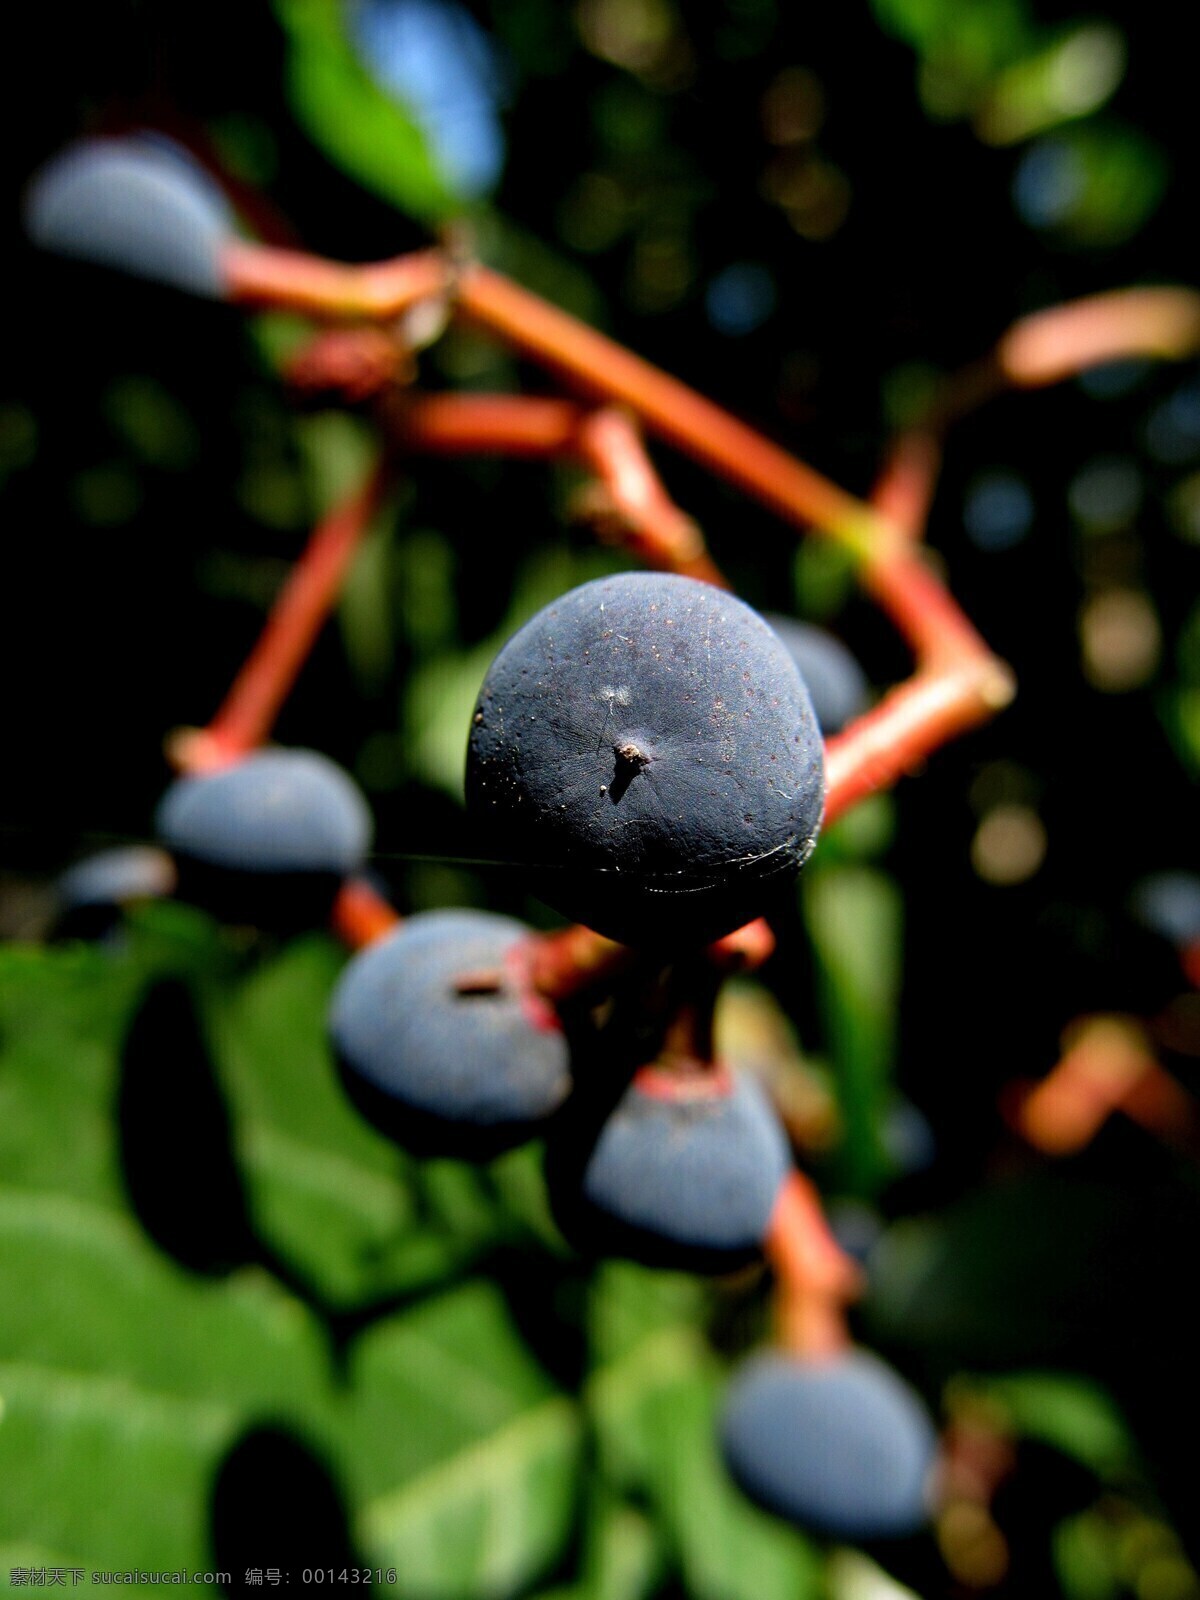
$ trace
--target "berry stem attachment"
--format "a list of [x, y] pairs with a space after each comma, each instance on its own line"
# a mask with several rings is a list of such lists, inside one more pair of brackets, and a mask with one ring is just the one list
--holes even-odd
[[838, 1245], [828, 1227], [818, 1192], [807, 1176], [793, 1169], [781, 1189], [770, 1221], [765, 1248], [776, 1279], [776, 1311], [779, 1342], [787, 1349], [810, 1358], [828, 1358], [848, 1348], [850, 1340], [844, 1308], [860, 1296], [864, 1285], [862, 1270]]
[[[543, 998], [557, 1004], [606, 988], [648, 961], [657, 972], [663, 966], [656, 954], [618, 943], [578, 923], [554, 932], [535, 934], [524, 945], [522, 957], [530, 987]], [[774, 935], [765, 920], [760, 918], [704, 948], [704, 965], [719, 977], [754, 970], [768, 960], [774, 949]]]
[[376, 942], [398, 928], [403, 920], [391, 905], [365, 878], [349, 878], [343, 884], [334, 903], [331, 921], [334, 933], [350, 949], [356, 951]]
[[574, 925], [549, 933], [533, 935], [523, 946], [522, 955], [528, 985], [541, 997], [556, 1005], [605, 987], [631, 969], [638, 960], [637, 953], [630, 947], [619, 944], [581, 925]]

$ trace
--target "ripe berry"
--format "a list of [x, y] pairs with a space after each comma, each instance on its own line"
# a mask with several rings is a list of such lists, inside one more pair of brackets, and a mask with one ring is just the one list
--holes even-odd
[[700, 942], [723, 934], [759, 915], [772, 890], [792, 879], [814, 847], [824, 800], [822, 745], [808, 694], [779, 637], [744, 603], [712, 586], [674, 575], [627, 573], [582, 585], [542, 610], [506, 644], [488, 670], [470, 733], [466, 781], [467, 805], [487, 833], [489, 849], [528, 865], [538, 892], [564, 914], [629, 943]]
[[224, 292], [219, 251], [233, 233], [232, 213], [220, 189], [186, 151], [161, 135], [133, 135], [120, 138], [87, 138], [68, 146], [35, 174], [25, 195], [24, 220], [27, 233], [43, 249], [123, 271], [215, 299]]
[[699, 1272], [726, 1273], [758, 1258], [773, 1208], [791, 1163], [787, 1140], [776, 1115], [754, 1078], [714, 1070], [686, 1073], [647, 1067], [638, 1073], [600, 1127], [564, 1129], [548, 1150], [547, 1175], [556, 1215], [567, 1236], [591, 1253], [624, 1255], [653, 1265]]
[[169, 788], [158, 808], [156, 830], [179, 864], [181, 897], [199, 903], [223, 918], [283, 930], [314, 925], [327, 919], [342, 879], [360, 869], [371, 843], [372, 823], [366, 802], [350, 777], [330, 760], [310, 750], [262, 750], [216, 772], [181, 778]]
[[782, 1352], [763, 1352], [751, 1358], [732, 1378], [726, 1396], [720, 1428], [721, 1447], [728, 1470], [747, 1496], [765, 1509], [813, 1533], [853, 1541], [899, 1537], [916, 1531], [928, 1521], [937, 1436], [920, 1397], [888, 1366], [869, 1352], [857, 1350], [826, 1359], [806, 1361]]
[[778, 614], [768, 613], [763, 617], [780, 637], [796, 665], [808, 690], [821, 732], [827, 736], [838, 732], [865, 709], [869, 695], [869, 686], [865, 674], [852, 654], [837, 637], [823, 628]]
[[54, 930], [56, 938], [96, 939], [110, 932], [119, 919], [122, 908], [133, 901], [165, 897], [173, 893], [177, 874], [171, 857], [163, 850], [149, 845], [117, 847], [98, 852], [74, 864], [59, 877], [55, 885], [57, 908]]
[[403, 1145], [426, 1154], [490, 1155], [526, 1140], [562, 1104], [570, 1085], [567, 1041], [551, 1008], [526, 989], [511, 956], [531, 930], [511, 918], [476, 911], [452, 910], [418, 914], [350, 961], [335, 991], [330, 1012], [330, 1034], [348, 1092], [366, 1118]]

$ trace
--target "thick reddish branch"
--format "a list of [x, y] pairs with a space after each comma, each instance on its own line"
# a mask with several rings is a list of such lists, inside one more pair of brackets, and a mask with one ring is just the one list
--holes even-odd
[[520, 959], [527, 984], [543, 998], [556, 1004], [564, 1003], [592, 990], [601, 989], [631, 969], [638, 959], [635, 951], [581, 925], [574, 925], [549, 933], [532, 935], [520, 949]]
[[630, 407], [652, 431], [765, 502], [788, 520], [827, 531], [862, 553], [889, 536], [887, 525], [869, 507], [692, 389], [565, 312], [488, 268], [473, 265], [463, 268], [457, 286], [457, 306], [464, 315], [587, 393]]
[[175, 741], [176, 758], [190, 770], [204, 770], [230, 763], [264, 742], [334, 603], [347, 570], [387, 490], [391, 475], [387, 462], [379, 462], [364, 485], [318, 523], [273, 606], [257, 642], [209, 726]]
[[[885, 545], [864, 566], [861, 579], [913, 647], [919, 673], [831, 743], [828, 750], [829, 820], [869, 793], [886, 786], [948, 739], [987, 719], [1010, 700], [1014, 688], [1006, 668], [993, 657], [943, 585], [914, 556]], [[951, 419], [1010, 384], [1027, 388], [1061, 381], [1103, 361], [1140, 354], [1180, 359], [1200, 345], [1200, 296], [1189, 289], [1151, 289], [1114, 292], [1049, 309], [1021, 320], [1000, 341], [993, 356], [948, 382], [927, 426], [897, 439], [871, 500], [894, 528], [916, 539], [922, 533], [940, 466], [940, 433]]]
[[724, 587], [729, 587], [708, 554], [699, 528], [670, 498], [650, 460], [635, 421], [616, 407], [590, 408], [568, 400], [505, 395], [442, 394], [405, 396], [387, 409], [390, 431], [406, 448], [449, 454], [495, 453], [530, 458], [575, 458], [592, 469], [597, 479], [584, 509], [605, 535], [629, 548], [649, 565]]
[[671, 500], [648, 456], [636, 425], [629, 415], [616, 407], [603, 407], [585, 416], [578, 429], [576, 450], [596, 473], [606, 502], [592, 506], [603, 524], [615, 518], [615, 535], [652, 566], [727, 588], [727, 582], [709, 556], [699, 527]]
[[411, 450], [451, 454], [499, 454], [538, 458], [552, 457], [573, 452], [585, 410], [576, 402], [567, 399], [498, 394], [443, 393], [405, 395], [388, 413], [390, 426], [398, 441]]
[[928, 565], [921, 551], [906, 545], [893, 547], [878, 559], [867, 562], [860, 575], [864, 588], [874, 597], [912, 649], [920, 665], [930, 667], [954, 661], [990, 657], [990, 652], [959, 606]]
[[264, 309], [290, 310], [321, 318], [392, 320], [421, 300], [447, 293], [454, 275], [450, 260], [439, 250], [424, 251], [365, 266], [337, 263], [305, 253], [238, 241], [226, 246], [221, 259], [226, 296], [233, 303]]
[[[555, 1003], [566, 1002], [586, 993], [603, 990], [647, 958], [635, 948], [617, 943], [583, 925], [573, 925], [560, 930], [532, 935], [520, 949], [520, 960], [527, 984], [545, 999]], [[774, 937], [768, 924], [761, 917], [706, 947], [703, 958], [705, 967], [721, 977], [753, 970], [768, 959], [774, 949]]]
[[989, 657], [920, 673], [887, 695], [881, 703], [828, 742], [826, 749], [827, 793], [825, 819], [830, 823], [868, 795], [890, 786], [950, 739], [987, 720], [1011, 698], [1012, 684], [1005, 668]]
[[[433, 251], [373, 267], [343, 268], [292, 254], [237, 246], [227, 260], [232, 295], [250, 303], [283, 303], [329, 314], [387, 318], [426, 296], [452, 292], [461, 313], [586, 391], [626, 405], [654, 431], [766, 502], [795, 524], [820, 527], [854, 550], [864, 562], [863, 582], [911, 643], [919, 665], [916, 677], [830, 745], [830, 816], [894, 779], [949, 737], [993, 715], [1011, 696], [1011, 682], [942, 585], [912, 552], [911, 513], [898, 526], [676, 380], [539, 297], [481, 265], [453, 266]], [[665, 494], [628, 419], [611, 408], [586, 416], [565, 402], [491, 397], [429, 397], [404, 406], [401, 425], [411, 443], [448, 449], [499, 448], [535, 456], [577, 451], [591, 463], [615, 504], [662, 564], [719, 582], [718, 572], [691, 541], [695, 531]], [[919, 486], [908, 466], [878, 491], [885, 509], [902, 491], [911, 504]]]

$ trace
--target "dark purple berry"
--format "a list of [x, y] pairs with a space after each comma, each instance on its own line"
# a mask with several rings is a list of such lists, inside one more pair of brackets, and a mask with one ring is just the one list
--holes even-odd
[[869, 697], [869, 683], [861, 667], [841, 640], [824, 628], [774, 613], [765, 613], [764, 618], [780, 637], [792, 658], [808, 690], [822, 735], [828, 736], [838, 732], [866, 708]]
[[179, 863], [181, 897], [206, 907], [224, 919], [284, 930], [315, 925], [327, 920], [341, 882], [362, 867], [371, 843], [372, 823], [366, 800], [348, 775], [328, 759], [311, 750], [263, 749], [217, 772], [180, 778], [167, 791], [156, 812], [157, 833]]
[[54, 933], [57, 938], [99, 938], [111, 931], [118, 922], [123, 908], [135, 901], [167, 897], [175, 890], [176, 868], [168, 852], [150, 845], [116, 847], [95, 853], [74, 864], [59, 877], [54, 887], [57, 905]]
[[467, 804], [496, 855], [526, 865], [538, 893], [567, 916], [629, 943], [699, 943], [730, 931], [763, 912], [773, 890], [793, 879], [815, 844], [824, 802], [823, 747], [809, 698], [787, 651], [773, 630], [745, 604], [718, 588], [673, 575], [627, 573], [585, 584], [543, 609], [505, 645], [489, 669], [472, 719], [466, 777]]
[[754, 1503], [810, 1532], [841, 1540], [860, 1541], [904, 1536], [917, 1531], [929, 1520], [937, 1435], [921, 1399], [890, 1367], [869, 1352], [855, 1350], [823, 1360], [804, 1360], [777, 1350], [752, 1356], [733, 1376], [726, 1395], [720, 1429], [721, 1448], [731, 1476]]
[[488, 1155], [528, 1139], [559, 1108], [570, 1087], [568, 1045], [552, 1009], [528, 991], [510, 957], [532, 931], [515, 920], [481, 911], [451, 910], [418, 914], [350, 961], [333, 995], [329, 1031], [348, 1091], [365, 1116], [397, 1141], [422, 1153]]
[[559, 1147], [551, 1146], [548, 1168], [551, 1195], [559, 1221], [568, 1237], [590, 1253], [623, 1255], [662, 1267], [718, 1273], [734, 1270], [760, 1257], [771, 1215], [791, 1163], [787, 1140], [778, 1118], [755, 1079], [718, 1070], [684, 1074], [652, 1068], [639, 1072], [597, 1129], [564, 1131]]
[[226, 199], [204, 169], [182, 148], [162, 135], [142, 134], [116, 138], [86, 138], [67, 147], [35, 173], [25, 194], [24, 219], [27, 233], [42, 249], [121, 270], [214, 299], [223, 294], [220, 249], [233, 235], [233, 216]]

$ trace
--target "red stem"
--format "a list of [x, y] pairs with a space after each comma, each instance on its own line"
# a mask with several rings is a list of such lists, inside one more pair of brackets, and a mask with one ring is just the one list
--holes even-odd
[[638, 961], [637, 952], [581, 925], [574, 925], [549, 933], [532, 935], [521, 951], [527, 983], [535, 992], [552, 1003], [560, 1004], [594, 989], [601, 988], [631, 969]]
[[727, 975], [748, 973], [762, 967], [774, 953], [776, 942], [774, 933], [766, 919], [760, 917], [709, 945], [706, 953], [708, 959], [718, 970]]
[[988, 657], [920, 672], [826, 744], [827, 787], [825, 817], [827, 825], [870, 794], [886, 788], [951, 738], [987, 720], [1012, 697], [1012, 682], [1004, 666]]
[[302, 252], [237, 241], [226, 246], [221, 257], [227, 297], [231, 302], [258, 308], [290, 310], [322, 318], [394, 319], [423, 299], [448, 292], [454, 272], [445, 254], [432, 249], [365, 266], [336, 263]]
[[319, 522], [281, 590], [256, 643], [208, 728], [180, 742], [180, 760], [191, 769], [209, 768], [230, 763], [264, 742], [330, 611], [349, 565], [392, 480], [390, 465], [382, 460], [372, 471], [366, 483]]
[[894, 547], [883, 558], [866, 563], [861, 580], [910, 645], [919, 663], [925, 665], [965, 659], [990, 659], [990, 652], [970, 622], [918, 551], [909, 547]]
[[508, 395], [445, 394], [406, 396], [390, 409], [389, 423], [396, 438], [407, 447], [450, 454], [497, 453], [533, 458], [577, 457], [596, 473], [601, 500], [592, 506], [598, 522], [651, 566], [728, 588], [728, 584], [707, 553], [699, 528], [670, 498], [652, 464], [633, 419], [615, 407], [592, 409], [571, 401]]
[[724, 588], [730, 586], [708, 555], [700, 529], [669, 497], [647, 454], [640, 434], [631, 416], [617, 408], [605, 407], [588, 414], [578, 429], [577, 450], [598, 475], [626, 534], [626, 541], [651, 565]]
[[333, 931], [351, 950], [358, 950], [377, 941], [397, 928], [403, 920], [386, 899], [366, 879], [350, 878], [342, 885], [334, 905], [332, 916]]
[[826, 1358], [842, 1352], [850, 1343], [844, 1308], [861, 1294], [864, 1284], [862, 1271], [837, 1243], [829, 1229], [817, 1189], [805, 1175], [794, 1169], [783, 1185], [772, 1214], [765, 1247], [776, 1278], [778, 1337], [784, 1347], [808, 1358]]
[[1135, 356], [1180, 359], [1195, 352], [1200, 340], [1200, 292], [1173, 287], [1114, 290], [1034, 313], [1016, 322], [996, 347], [995, 359], [1004, 378], [1020, 387], [1036, 387], [1060, 382], [1094, 365]]
[[388, 419], [398, 440], [410, 449], [452, 454], [498, 453], [541, 458], [572, 452], [585, 411], [578, 403], [567, 399], [504, 395], [454, 393], [405, 395], [393, 409]]
[[919, 541], [924, 535], [941, 466], [942, 453], [939, 439], [933, 431], [914, 430], [899, 435], [894, 441], [871, 493], [870, 503], [892, 526], [911, 540]]
[[[1011, 682], [941, 584], [911, 554], [910, 542], [887, 519], [672, 377], [501, 275], [474, 264], [456, 270], [435, 251], [372, 267], [346, 268], [295, 255], [237, 246], [226, 259], [232, 295], [245, 301], [283, 303], [333, 314], [388, 317], [428, 294], [454, 291], [460, 312], [583, 389], [627, 405], [656, 432], [763, 500], [795, 524], [813, 524], [838, 538], [869, 564], [864, 581], [913, 646], [922, 672], [831, 745], [831, 815], [883, 785], [946, 739], [989, 716], [1011, 697]], [[415, 434], [440, 429], [449, 447], [466, 447], [469, 428], [476, 443], [490, 429], [498, 444], [540, 455], [564, 447], [572, 413], [557, 402], [537, 403], [538, 410], [518, 408], [516, 401], [476, 401], [474, 415], [447, 399], [409, 412], [406, 426]], [[591, 458], [661, 519], [665, 509], [626, 439], [612, 455], [621, 425], [614, 418], [592, 430]]]
[[630, 407], [654, 432], [765, 502], [790, 521], [823, 529], [862, 553], [894, 536], [884, 521], [872, 509], [675, 378], [556, 307], [488, 268], [474, 264], [462, 270], [457, 287], [457, 305], [463, 315], [501, 337], [508, 345], [560, 374], [583, 391]]
[[1196, 1110], [1190, 1095], [1159, 1065], [1140, 1027], [1122, 1017], [1093, 1017], [1082, 1025], [1054, 1068], [1038, 1084], [1016, 1096], [1010, 1115], [1015, 1128], [1032, 1145], [1047, 1154], [1064, 1155], [1086, 1148], [1114, 1112], [1121, 1110], [1148, 1131], [1172, 1143], [1185, 1146], [1195, 1141], [1197, 1130]]

